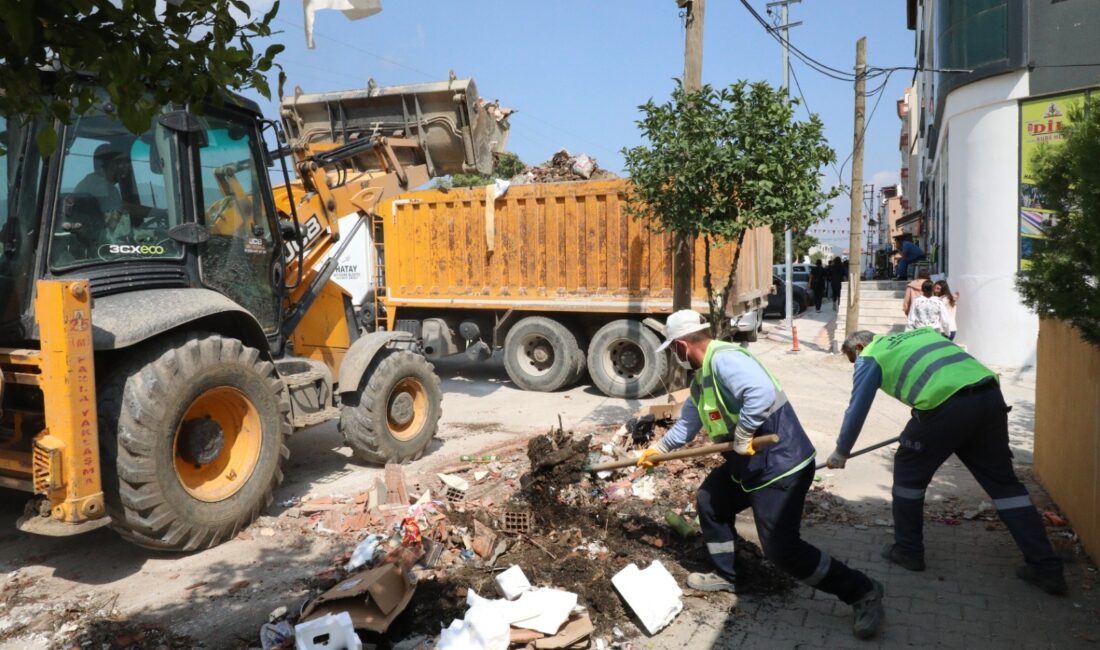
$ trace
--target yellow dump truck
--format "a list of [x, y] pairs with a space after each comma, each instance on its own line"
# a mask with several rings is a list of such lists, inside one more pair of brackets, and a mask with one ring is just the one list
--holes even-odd
[[[587, 370], [594, 384], [608, 396], [641, 397], [661, 391], [670, 367], [666, 355], [657, 352], [664, 316], [672, 312], [672, 266], [670, 238], [629, 215], [625, 208], [626, 179], [512, 186], [494, 201], [495, 187], [406, 193], [380, 205], [384, 259], [379, 295], [385, 330], [410, 332], [420, 340], [429, 359], [465, 352], [475, 359], [487, 359], [495, 349], [503, 349], [504, 363], [511, 380], [526, 390], [554, 391], [578, 382]], [[727, 314], [734, 321], [740, 338], [754, 340], [771, 285], [772, 237], [767, 229], [758, 229], [747, 234]], [[735, 248], [727, 246], [711, 250], [713, 276], [717, 286], [724, 286]], [[703, 284], [703, 242], [696, 245], [693, 307], [705, 313], [708, 305]]]

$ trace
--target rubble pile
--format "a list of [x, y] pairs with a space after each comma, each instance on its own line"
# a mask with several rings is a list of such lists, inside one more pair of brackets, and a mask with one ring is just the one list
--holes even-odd
[[561, 149], [548, 160], [538, 165], [527, 167], [509, 181], [516, 185], [592, 180], [606, 180], [619, 178], [617, 174], [599, 167], [595, 158], [585, 154], [573, 156], [565, 149]]

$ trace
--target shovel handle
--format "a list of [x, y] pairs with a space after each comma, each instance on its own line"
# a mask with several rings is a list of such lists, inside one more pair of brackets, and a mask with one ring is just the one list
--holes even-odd
[[[900, 435], [869, 446], [849, 454], [848, 459], [853, 458], [895, 443], [900, 441], [901, 436]], [[827, 463], [821, 463], [816, 465], [815, 469], [819, 470], [827, 467]]]
[[[726, 442], [692, 449], [676, 451], [663, 454], [658, 454], [650, 457], [653, 461], [657, 462], [702, 456], [734, 451], [734, 442]], [[589, 471], [594, 472], [635, 466], [638, 459], [627, 459], [599, 464], [586, 468]], [[759, 449], [779, 443], [779, 437], [775, 434], [765, 434], [753, 438], [752, 444], [755, 449]]]

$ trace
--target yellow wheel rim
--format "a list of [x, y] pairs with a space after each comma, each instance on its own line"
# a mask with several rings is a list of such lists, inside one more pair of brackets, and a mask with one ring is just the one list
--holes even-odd
[[182, 486], [192, 497], [205, 502], [217, 502], [231, 497], [247, 483], [257, 465], [261, 451], [262, 425], [258, 411], [249, 398], [235, 388], [224, 386], [205, 391], [190, 405], [177, 429], [174, 439], [175, 464], [176, 474]]
[[392, 436], [398, 440], [405, 441], [413, 439], [420, 431], [427, 418], [428, 402], [428, 395], [425, 387], [417, 378], [407, 377], [399, 381], [391, 391], [387, 401], [387, 415], [388, 427]]

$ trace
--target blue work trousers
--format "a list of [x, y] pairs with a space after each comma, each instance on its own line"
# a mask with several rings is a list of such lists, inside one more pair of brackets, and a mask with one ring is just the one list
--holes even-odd
[[1022, 552], [1026, 562], [1039, 571], [1054, 573], [1062, 571], [1062, 563], [1055, 555], [1039, 515], [1026, 488], [1015, 475], [1008, 439], [1007, 407], [998, 384], [991, 379], [981, 384], [963, 389], [935, 409], [912, 412], [912, 418], [902, 432], [900, 447], [895, 456], [893, 495], [893, 509], [896, 545], [911, 554], [923, 555], [923, 511], [925, 492], [936, 471], [954, 453], [991, 498], [999, 516]]
[[800, 526], [805, 498], [814, 476], [814, 465], [810, 463], [800, 471], [758, 490], [746, 492], [732, 480], [728, 464], [714, 469], [704, 481], [697, 492], [697, 503], [701, 527], [709, 555], [718, 573], [730, 581], [736, 581], [734, 521], [736, 514], [747, 508], [752, 508], [761, 545], [766, 558], [797, 579], [822, 591], [835, 595], [845, 603], [853, 603], [873, 589], [870, 579], [862, 573], [850, 568], [802, 539], [800, 535]]

